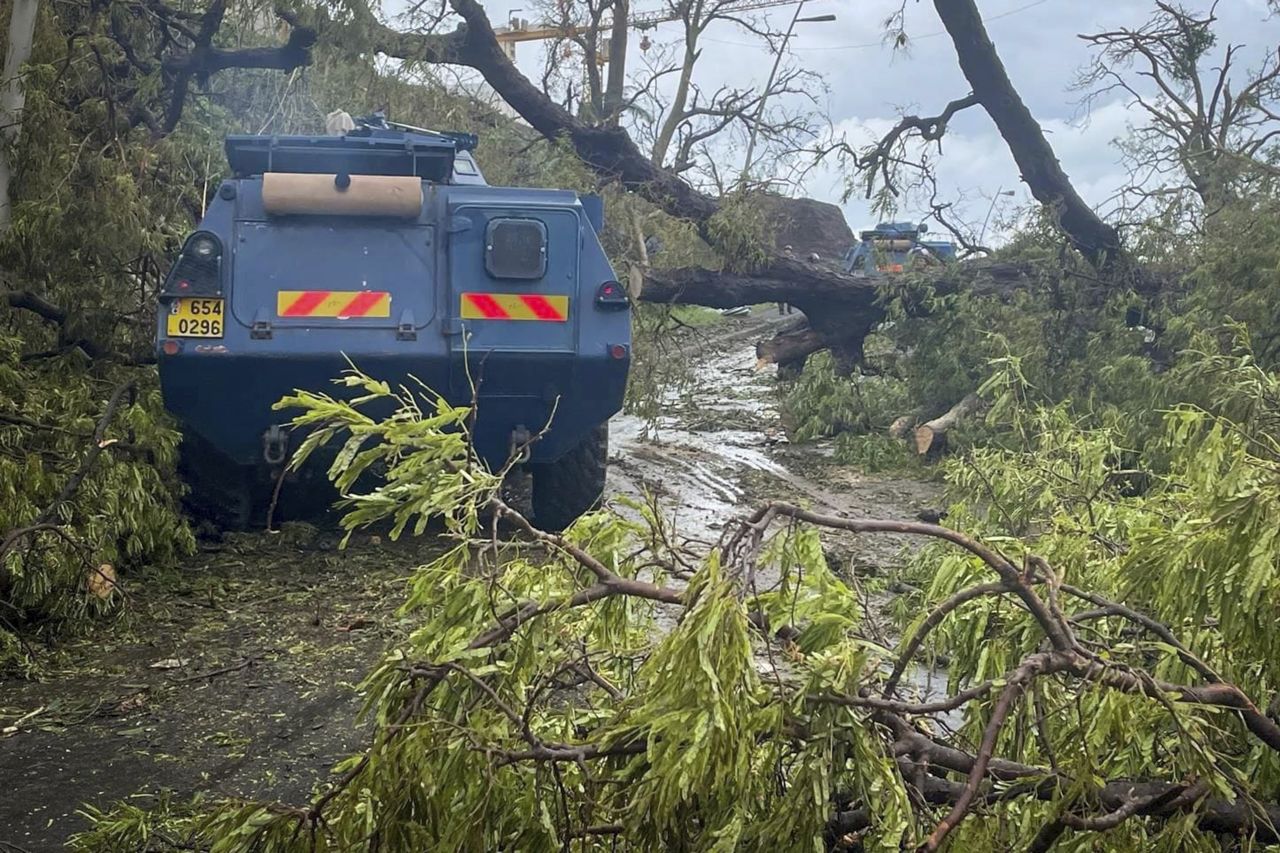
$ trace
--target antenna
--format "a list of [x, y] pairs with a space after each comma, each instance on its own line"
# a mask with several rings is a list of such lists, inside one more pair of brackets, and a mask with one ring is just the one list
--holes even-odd
[[384, 119], [384, 123], [388, 126], [400, 130], [422, 133], [440, 136], [448, 136], [449, 134], [434, 130], [415, 126], [407, 124]]

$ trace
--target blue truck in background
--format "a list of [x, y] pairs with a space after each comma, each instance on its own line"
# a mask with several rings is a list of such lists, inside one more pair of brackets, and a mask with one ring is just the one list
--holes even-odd
[[847, 273], [901, 273], [918, 263], [950, 263], [956, 259], [956, 246], [948, 241], [923, 239], [928, 232], [926, 225], [907, 222], [882, 222], [872, 229], [859, 232], [859, 242], [846, 251], [842, 266]]
[[622, 407], [631, 353], [630, 302], [599, 241], [604, 219], [601, 199], [565, 190], [489, 187], [474, 159], [475, 137], [392, 125], [376, 114], [342, 133], [319, 136], [232, 136], [225, 142], [230, 171], [161, 287], [157, 345], [162, 400], [183, 427], [182, 467], [197, 514], [234, 528], [248, 524], [297, 441], [287, 429], [288, 412], [273, 412], [272, 404], [297, 389], [325, 391], [350, 362], [375, 378], [399, 384], [412, 375], [457, 405], [478, 401], [471, 434], [478, 457], [495, 469], [517, 455], [531, 474], [534, 521], [546, 529], [561, 529], [601, 500], [607, 461], [608, 419]]

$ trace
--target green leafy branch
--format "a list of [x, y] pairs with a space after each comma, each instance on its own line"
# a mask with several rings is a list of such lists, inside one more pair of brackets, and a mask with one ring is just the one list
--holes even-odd
[[[1086, 587], [1119, 559], [1136, 571], [1140, 543], [1155, 535], [1129, 522], [1127, 552], [1031, 517], [1038, 538], [1010, 536], [969, 511], [957, 513], [972, 533], [920, 522], [848, 518], [772, 501], [728, 528], [716, 545], [691, 559], [643, 503], [586, 515], [562, 535], [541, 531], [497, 495], [501, 477], [478, 468], [465, 437], [468, 414], [424, 391], [427, 404], [353, 373], [343, 382], [365, 393], [352, 403], [298, 394], [306, 426], [342, 444], [329, 476], [338, 481], [369, 452], [388, 467], [384, 484], [347, 499], [353, 512], [377, 506], [348, 527], [382, 521], [417, 530], [423, 513], [445, 514], [455, 545], [415, 573], [405, 611], [418, 626], [363, 684], [374, 735], [368, 748], [337, 767], [338, 778], [302, 805], [232, 800], [190, 821], [184, 843], [211, 850], [582, 848], [807, 849], [1047, 849], [1069, 833], [1103, 833], [1121, 847], [1205, 848], [1222, 831], [1274, 843], [1280, 815], [1268, 774], [1280, 753], [1280, 728], [1254, 697], [1267, 679], [1234, 682], [1244, 671], [1188, 619], [1160, 620], [1175, 613], [1150, 594], [1125, 601]], [[864, 635], [860, 599], [828, 569], [821, 547], [822, 531], [920, 537], [937, 545], [920, 552], [935, 570], [931, 601], [893, 650]], [[910, 685], [929, 651], [940, 646], [953, 656], [947, 692], [931, 696]], [[1171, 413], [1172, 440], [1201, 447], [1234, 434]], [[1242, 443], [1221, 446], [1218, 466], [1251, 465]], [[396, 403], [395, 413], [379, 421], [358, 411], [373, 401]], [[1097, 494], [1096, 530], [1114, 535]], [[1093, 482], [1078, 466], [1062, 468], [1067, 482]], [[1084, 452], [1088, 439], [1062, 440], [1060, 453]], [[1020, 483], [1004, 468], [995, 482]]]

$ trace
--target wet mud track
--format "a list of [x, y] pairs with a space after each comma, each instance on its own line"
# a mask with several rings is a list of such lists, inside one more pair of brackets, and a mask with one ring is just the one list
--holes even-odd
[[[770, 335], [783, 318], [760, 310], [746, 318], [727, 318], [714, 331], [699, 331], [680, 348], [694, 362], [692, 382], [666, 395], [664, 414], [655, 425], [625, 414], [612, 420], [608, 494], [636, 498], [652, 492], [685, 535], [714, 542], [725, 525], [768, 499], [791, 501], [816, 511], [858, 518], [910, 519], [923, 510], [937, 508], [940, 490], [937, 483], [887, 476], [869, 476], [833, 461], [829, 443], [788, 444], [778, 413], [773, 366], [758, 367], [754, 343]], [[851, 555], [862, 566], [887, 568], [911, 542], [906, 536], [861, 537]]]
[[[356, 685], [385, 649], [408, 629], [395, 611], [403, 599], [404, 580], [439, 546], [428, 538], [393, 545], [365, 535], [341, 553], [334, 538], [299, 526], [280, 534], [243, 536], [201, 553], [174, 575], [134, 577], [127, 618], [97, 625], [91, 635], [67, 643], [48, 658], [39, 681], [0, 681], [0, 842], [29, 852], [59, 850], [69, 835], [88, 827], [79, 811], [86, 803], [105, 808], [122, 799], [146, 808], [158, 792], [248, 795], [297, 802], [327, 777], [334, 762], [363, 746], [368, 730], [354, 722], [361, 702]], [[672, 392], [656, 425], [622, 415], [612, 422], [609, 495], [639, 499], [651, 494], [684, 537], [714, 542], [726, 525], [769, 498], [798, 502], [815, 510], [857, 517], [909, 518], [938, 502], [937, 484], [865, 475], [835, 463], [824, 445], [787, 445], [776, 409], [773, 368], [757, 369], [753, 345], [783, 319], [759, 310], [748, 317], [728, 318], [680, 343], [680, 350], [695, 361], [693, 381]], [[887, 572], [911, 543], [898, 536], [831, 538], [849, 574]]]

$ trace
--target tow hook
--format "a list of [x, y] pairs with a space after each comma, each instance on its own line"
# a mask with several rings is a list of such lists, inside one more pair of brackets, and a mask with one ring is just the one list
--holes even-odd
[[533, 437], [525, 426], [522, 424], [512, 430], [509, 448], [509, 457], [517, 464], [527, 463], [531, 455], [531, 444]]
[[278, 426], [273, 424], [262, 435], [263, 457], [266, 463], [273, 466], [283, 463], [287, 457], [288, 449], [288, 434]]

